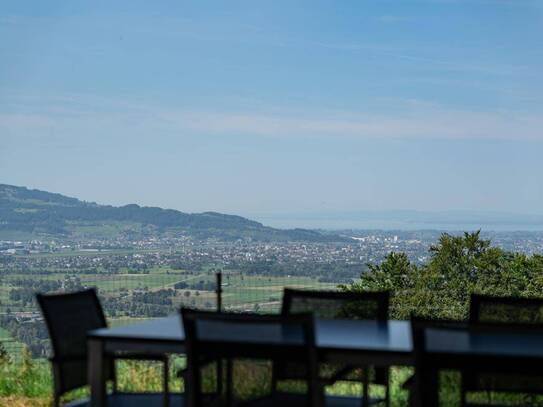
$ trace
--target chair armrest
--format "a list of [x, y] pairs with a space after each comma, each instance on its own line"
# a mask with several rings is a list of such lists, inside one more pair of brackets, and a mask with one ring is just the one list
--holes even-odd
[[411, 375], [401, 386], [401, 388], [404, 390], [412, 390], [414, 385], [414, 375]]
[[85, 355], [81, 355], [83, 356], [77, 356], [61, 357], [53, 356], [48, 358], [48, 360], [52, 363], [76, 362], [79, 361], [87, 361], [87, 356]]

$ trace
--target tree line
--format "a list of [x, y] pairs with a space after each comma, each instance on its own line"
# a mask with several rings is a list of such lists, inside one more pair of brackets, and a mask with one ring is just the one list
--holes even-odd
[[464, 319], [468, 316], [470, 293], [476, 293], [503, 296], [528, 297], [543, 297], [543, 255], [537, 254], [529, 255], [508, 251], [492, 246], [490, 240], [481, 239], [480, 231], [457, 236], [445, 233], [441, 235], [437, 243], [429, 248], [429, 259], [425, 264], [419, 265], [413, 264], [404, 253], [390, 252], [380, 264], [368, 264], [368, 271], [361, 274], [359, 279], [352, 283], [339, 286], [344, 291], [391, 290], [390, 318], [407, 319], [414, 315], [433, 318]]

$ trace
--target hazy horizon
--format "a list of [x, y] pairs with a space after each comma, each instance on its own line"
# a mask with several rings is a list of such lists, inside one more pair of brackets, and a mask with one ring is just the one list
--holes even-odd
[[[342, 230], [388, 230], [411, 231], [429, 230], [438, 231], [458, 231], [481, 230], [485, 231], [532, 232], [543, 231], [543, 214], [532, 213], [528, 214], [486, 211], [426, 211], [403, 209], [387, 210], [330, 211], [318, 212], [311, 211], [301, 212], [251, 212], [239, 213], [231, 212], [226, 214], [240, 216], [260, 222], [264, 225], [282, 229], [304, 228], [335, 231]], [[114, 206], [122, 206], [134, 204], [146, 207], [138, 201], [121, 203]], [[172, 209], [188, 213], [183, 208], [164, 207], [161, 209]], [[91, 200], [86, 202], [101, 205], [106, 203]], [[43, 191], [65, 195], [61, 191]], [[76, 195], [68, 197], [79, 199]], [[0, 184], [11, 185], [1, 181]], [[189, 212], [189, 213], [199, 213], [203, 211]], [[14, 185], [18, 187], [27, 187], [20, 185]]]
[[151, 3], [144, 1], [44, 1], [39, 4], [8, 0], [0, 5], [0, 75], [0, 182], [51, 191], [85, 200], [115, 205], [134, 203], [193, 212], [214, 211], [252, 217], [254, 213], [277, 224], [288, 222], [288, 214], [333, 214], [404, 209], [427, 212], [459, 211], [541, 214], [543, 206], [543, 54], [539, 48], [543, 33], [543, 2], [530, 1], [443, 0], [314, 2], [261, 2], [243, 1], [213, 4], [192, 1]]

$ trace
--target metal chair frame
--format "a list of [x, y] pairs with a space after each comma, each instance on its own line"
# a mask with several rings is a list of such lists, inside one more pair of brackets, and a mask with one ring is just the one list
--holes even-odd
[[[295, 299], [311, 299], [327, 301], [342, 301], [349, 302], [366, 301], [375, 302], [376, 306], [376, 314], [374, 320], [382, 322], [388, 321], [389, 297], [389, 291], [376, 291], [358, 292], [340, 291], [306, 290], [286, 288], [284, 290], [281, 315], [293, 315], [292, 306]], [[369, 405], [369, 387], [370, 383], [368, 371], [369, 366], [353, 366], [347, 365], [339, 370], [330, 378], [325, 379], [321, 378], [321, 382], [322, 386], [331, 385], [338, 381], [353, 381], [358, 382], [361, 380], [354, 380], [347, 377], [354, 370], [362, 368], [362, 397], [361, 402], [363, 406]], [[376, 368], [375, 371], [378, 377], [381, 382], [373, 382], [385, 387], [385, 398], [373, 400], [377, 403], [384, 403], [386, 407], [390, 406], [390, 393], [389, 368]], [[272, 385], [275, 392], [278, 380], [281, 380], [280, 374], [276, 369]]]
[[[70, 362], [81, 363], [86, 369], [87, 359], [87, 355], [86, 348], [81, 350], [81, 354], [77, 355], [65, 355], [61, 349], [61, 344], [63, 339], [58, 333], [49, 311], [48, 303], [51, 301], [59, 302], [79, 298], [86, 298], [93, 307], [87, 311], [97, 318], [97, 325], [94, 329], [107, 328], [107, 321], [95, 289], [88, 289], [76, 292], [57, 294], [37, 294], [36, 299], [41, 309], [50, 338], [53, 354], [49, 359], [52, 367], [53, 379], [53, 406], [59, 407], [61, 398], [65, 393], [88, 384], [86, 381], [75, 386], [70, 386], [65, 383], [63, 371], [66, 369], [65, 365]], [[122, 354], [108, 355], [109, 358], [107, 378], [112, 381], [114, 394], [118, 391], [115, 363], [115, 359], [134, 360], [158, 361], [163, 362], [163, 377], [164, 407], [168, 407], [169, 403], [169, 388], [168, 384], [169, 362], [167, 355], [156, 355], [134, 354]]]

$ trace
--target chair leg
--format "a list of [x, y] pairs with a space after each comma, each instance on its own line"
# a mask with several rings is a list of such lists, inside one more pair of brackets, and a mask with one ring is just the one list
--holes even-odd
[[363, 388], [362, 393], [363, 391], [362, 398], [362, 405], [363, 407], [367, 407], [369, 404], [369, 373], [367, 365], [363, 370]]
[[169, 360], [167, 356], [166, 356], [163, 363], [163, 406], [165, 407], [169, 407]]
[[390, 369], [388, 366], [385, 371], [385, 405], [386, 407], [390, 407]]

